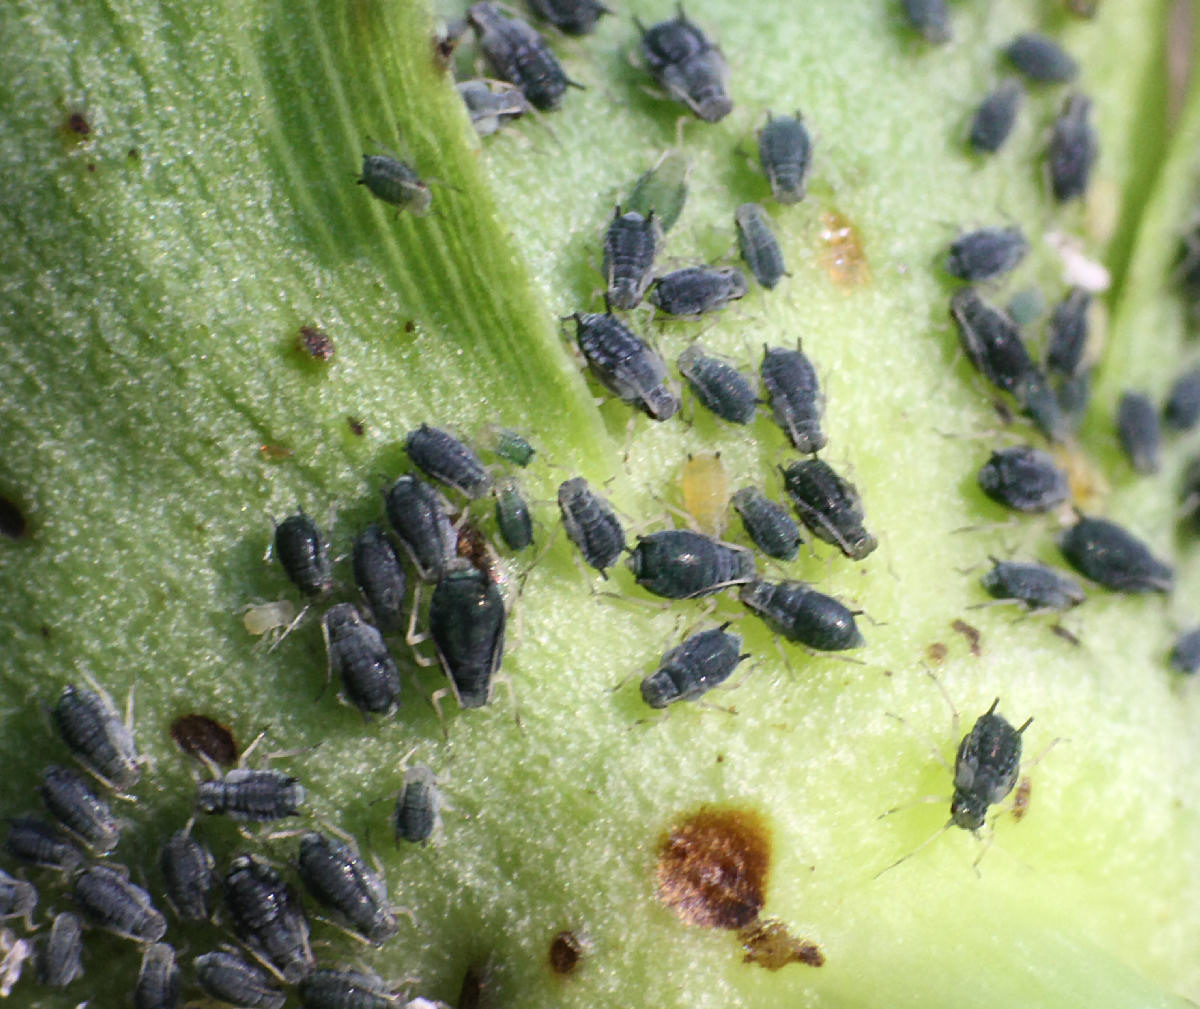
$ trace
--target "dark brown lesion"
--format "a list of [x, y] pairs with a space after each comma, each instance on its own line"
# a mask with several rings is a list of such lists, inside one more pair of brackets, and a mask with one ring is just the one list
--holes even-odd
[[571, 973], [578, 967], [583, 955], [583, 945], [579, 938], [572, 932], [568, 930], [563, 930], [556, 934], [551, 941], [549, 952], [549, 960], [551, 968], [556, 974], [563, 975]]

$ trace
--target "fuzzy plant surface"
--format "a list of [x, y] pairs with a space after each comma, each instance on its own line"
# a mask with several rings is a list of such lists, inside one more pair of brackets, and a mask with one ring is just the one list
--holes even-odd
[[[484, 979], [461, 1003], [501, 1007], [1169, 1007], [1200, 999], [1200, 692], [1166, 665], [1174, 634], [1200, 620], [1200, 568], [1195, 531], [1178, 522], [1178, 480], [1196, 440], [1169, 438], [1161, 474], [1138, 477], [1120, 454], [1112, 419], [1126, 387], [1161, 398], [1194, 349], [1171, 274], [1200, 169], [1200, 89], [1169, 119], [1168, 9], [1163, 0], [1103, 0], [1093, 21], [1036, 0], [952, 5], [954, 40], [927, 44], [889, 0], [693, 0], [687, 14], [722, 44], [734, 111], [712, 126], [654, 93], [636, 59], [637, 28], [672, 15], [667, 3], [621, 2], [588, 38], [549, 37], [576, 88], [560, 108], [480, 141], [433, 50], [436, 31], [463, 11], [418, 0], [8, 0], [0, 9], [0, 335], [0, 480], [6, 536], [0, 542], [0, 816], [36, 813], [42, 768], [70, 758], [45, 714], [65, 685], [92, 678], [132, 711], [145, 767], [113, 855], [162, 902], [157, 847], [189, 819], [203, 767], [171, 742], [171, 721], [198, 712], [226, 725], [302, 781], [310, 798], [296, 826], [345, 829], [380, 860], [401, 915], [398, 936], [376, 951], [317, 917], [313, 937], [321, 964], [368, 965], [399, 990], [458, 1004], [465, 975]], [[825, 457], [859, 487], [878, 551], [855, 563], [820, 543], [763, 575], [805, 579], [857, 609], [866, 644], [848, 660], [782, 645], [728, 593], [714, 604], [654, 600], [619, 563], [605, 581], [581, 569], [557, 519], [556, 486], [576, 474], [605, 490], [634, 535], [677, 524], [687, 456], [718, 452], [731, 489], [755, 482], [780, 497], [779, 466], [794, 457], [764, 407], [745, 429], [719, 423], [694, 401], [661, 424], [602, 394], [572, 354], [570, 313], [600, 310], [600, 243], [612, 209], [665, 151], [688, 161], [688, 200], [659, 263], [736, 262], [732, 213], [744, 201], [765, 203], [791, 274], [702, 323], [629, 316], [671, 362], [695, 338], [753, 372], [764, 345], [805, 347], [827, 392]], [[1056, 515], [1010, 521], [974, 481], [993, 447], [1039, 438], [1024, 421], [1006, 424], [957, 345], [943, 251], [962, 229], [1009, 223], [1022, 226], [1033, 248], [1018, 270], [984, 292], [997, 303], [1035, 286], [1052, 305], [1067, 286], [1048, 233], [1070, 234], [1112, 273], [1094, 397], [1077, 441], [1064, 449], [1080, 510], [1121, 521], [1178, 569], [1173, 595], [1122, 596], [1089, 584], [1087, 603], [1060, 618], [980, 605], [988, 555], [1061, 562]], [[368, 723], [328, 686], [319, 614], [332, 601], [355, 600], [349, 544], [382, 510], [381, 489], [409, 468], [403, 438], [424, 421], [474, 439], [496, 423], [525, 431], [539, 452], [520, 480], [534, 510], [536, 547], [520, 558], [501, 550], [513, 604], [501, 686], [482, 710], [428, 703], [445, 681], [427, 644], [391, 643], [405, 681], [398, 715]], [[691, 866], [748, 865], [749, 903], [824, 958], [768, 970], [735, 930], [689, 923], [659, 897], [680, 894], [665, 855], [696, 823], [725, 825]], [[955, 745], [993, 700], [1022, 734], [1031, 793], [1021, 820], [1003, 811], [979, 839], [951, 828], [886, 873], [946, 823]], [[970, 112], [1006, 70], [1000, 50], [1017, 32], [1044, 29], [1079, 60], [1078, 83], [1029, 87], [1010, 143], [989, 159], [965, 151]], [[276, 522], [302, 508], [330, 539], [336, 585], [272, 651], [245, 630], [246, 606], [299, 597], [267, 550]], [[730, 688], [661, 718], [643, 705], [637, 684], [689, 630], [730, 621], [749, 655]], [[140, 957], [132, 942], [88, 930], [82, 979], [51, 993], [28, 965], [6, 1001], [11, 1006], [127, 1006]], [[1090, 94], [1102, 151], [1086, 200], [1058, 206], [1042, 173], [1047, 131], [1071, 86]], [[755, 163], [755, 133], [768, 114], [801, 111], [816, 145], [807, 199], [780, 207]], [[408, 765], [433, 769], [447, 802], [435, 844], [393, 845], [388, 813]], [[395, 150], [430, 181], [434, 212], [419, 219], [373, 199], [355, 180], [376, 143]], [[241, 850], [268, 855], [291, 877], [297, 841], [207, 818], [195, 827], [225, 866]], [[193, 1001], [192, 957], [231, 939], [227, 924], [188, 926], [167, 915]], [[27, 870], [42, 894], [35, 921], [72, 906], [67, 884], [47, 870]], [[329, 333], [336, 353], [320, 362], [296, 349], [302, 325]], [[580, 953], [573, 971], [556, 973], [550, 949], [565, 930]], [[469, 32], [450, 62], [468, 74], [478, 54]], [[683, 889], [683, 910], [704, 920], [703, 897]], [[494, 536], [488, 501], [471, 513]]]

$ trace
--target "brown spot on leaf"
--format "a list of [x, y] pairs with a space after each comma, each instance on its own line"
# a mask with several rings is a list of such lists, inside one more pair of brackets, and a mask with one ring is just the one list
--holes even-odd
[[823, 247], [820, 254], [821, 264], [836, 285], [843, 288], [857, 287], [870, 281], [870, 272], [859, 231], [851, 221], [836, 210], [824, 210], [820, 216], [821, 226], [820, 237]]
[[184, 752], [193, 755], [203, 754], [216, 763], [225, 766], [233, 765], [238, 761], [239, 751], [235, 738], [229, 728], [207, 716], [199, 714], [189, 714], [177, 718], [170, 726], [171, 737]]
[[961, 619], [955, 619], [951, 625], [952, 629], [961, 634], [966, 638], [972, 655], [978, 658], [982, 653], [981, 642], [982, 638], [979, 630]]
[[0, 534], [14, 540], [24, 539], [28, 532], [28, 524], [23, 511], [18, 504], [6, 496], [0, 494]]
[[69, 114], [63, 125], [64, 131], [70, 136], [80, 141], [85, 140], [91, 135], [93, 128], [90, 122], [82, 111], [77, 111]]
[[948, 651], [947, 646], [942, 642], [933, 642], [926, 648], [926, 653], [931, 662], [940, 664], [946, 656]]
[[816, 967], [823, 966], [825, 957], [819, 946], [810, 941], [791, 936], [783, 922], [774, 918], [755, 921], [738, 935], [746, 952], [742, 962], [753, 963], [773, 971], [778, 970], [790, 963], [801, 963]]
[[260, 455], [267, 461], [274, 463], [281, 462], [291, 457], [293, 453], [292, 450], [283, 445], [273, 444], [263, 444], [259, 446]]
[[316, 361], [329, 362], [335, 355], [335, 346], [332, 337], [321, 329], [311, 326], [301, 326], [297, 339], [297, 351]]
[[574, 971], [578, 966], [583, 954], [583, 945], [575, 934], [568, 930], [563, 930], [554, 936], [550, 945], [549, 954], [549, 961], [552, 969], [556, 974], [565, 975]]
[[365, 427], [363, 421], [354, 417], [348, 416], [347, 421], [351, 433], [357, 437], [362, 437], [365, 432]]

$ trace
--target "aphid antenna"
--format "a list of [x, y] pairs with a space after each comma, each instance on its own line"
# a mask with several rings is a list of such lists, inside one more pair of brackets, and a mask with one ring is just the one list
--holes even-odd
[[951, 530], [951, 534], [966, 534], [978, 532], [992, 533], [1023, 526], [1020, 516], [1013, 515], [1003, 521], [974, 524], [958, 527]]
[[[871, 879], [876, 880], [885, 873], [897, 867], [917, 854], [948, 830], [955, 822], [951, 819], [914, 849], [874, 875]], [[946, 797], [934, 797], [932, 801], [946, 801]]]

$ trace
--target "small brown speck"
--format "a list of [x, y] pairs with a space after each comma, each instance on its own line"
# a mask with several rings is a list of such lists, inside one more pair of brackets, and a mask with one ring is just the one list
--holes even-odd
[[64, 124], [64, 129], [81, 140], [88, 138], [92, 132], [92, 126], [84, 113], [76, 111], [70, 114]]
[[175, 719], [170, 725], [170, 736], [184, 752], [193, 755], [203, 754], [216, 763], [225, 766], [236, 763], [239, 753], [235, 737], [228, 727], [203, 714], [188, 714]]
[[0, 534], [14, 540], [24, 539], [28, 532], [28, 523], [22, 510], [18, 504], [6, 496], [0, 495]]
[[783, 922], [777, 919], [757, 920], [740, 932], [739, 937], [745, 950], [744, 963], [753, 963], [775, 972], [790, 963], [801, 963], [816, 967], [823, 966], [825, 957], [819, 946], [807, 940], [792, 938]]
[[127, 153], [127, 158], [135, 161], [140, 159], [140, 151], [136, 148], [130, 148]]
[[411, 320], [407, 320], [404, 326], [404, 331], [410, 334], [415, 332], [416, 326], [415, 321], [410, 319]]
[[347, 422], [351, 433], [358, 437], [362, 437], [366, 431], [363, 422], [352, 416], [347, 418]]
[[48, 639], [51, 637], [51, 628], [45, 624], [40, 625], [40, 632], [43, 638]]
[[556, 934], [552, 940], [549, 951], [549, 961], [552, 969], [556, 974], [565, 975], [574, 971], [578, 966], [583, 954], [583, 948], [580, 941], [572, 931], [564, 930]]
[[960, 619], [955, 619], [951, 625], [952, 629], [961, 634], [966, 638], [972, 655], [978, 657], [982, 655], [981, 640], [982, 640], [980, 630]]
[[297, 350], [315, 361], [328, 362], [335, 356], [335, 346], [332, 337], [321, 329], [311, 326], [302, 326], [299, 330], [297, 341]]
[[293, 453], [290, 449], [285, 446], [276, 444], [263, 444], [259, 446], [259, 451], [263, 458], [269, 462], [276, 463], [281, 462], [291, 457]]
[[926, 652], [928, 657], [932, 662], [940, 664], [946, 656], [948, 651], [947, 646], [941, 642], [933, 642], [927, 647]]
[[90, 173], [95, 173], [97, 169], [95, 163], [89, 162], [86, 166], [87, 171]]
[[1021, 777], [1015, 792], [1011, 813], [1014, 820], [1019, 822], [1024, 817], [1028, 810], [1032, 788], [1032, 782], [1030, 776], [1026, 775]]
[[723, 763], [724, 759], [724, 754], [717, 754], [716, 759], [716, 763]]

